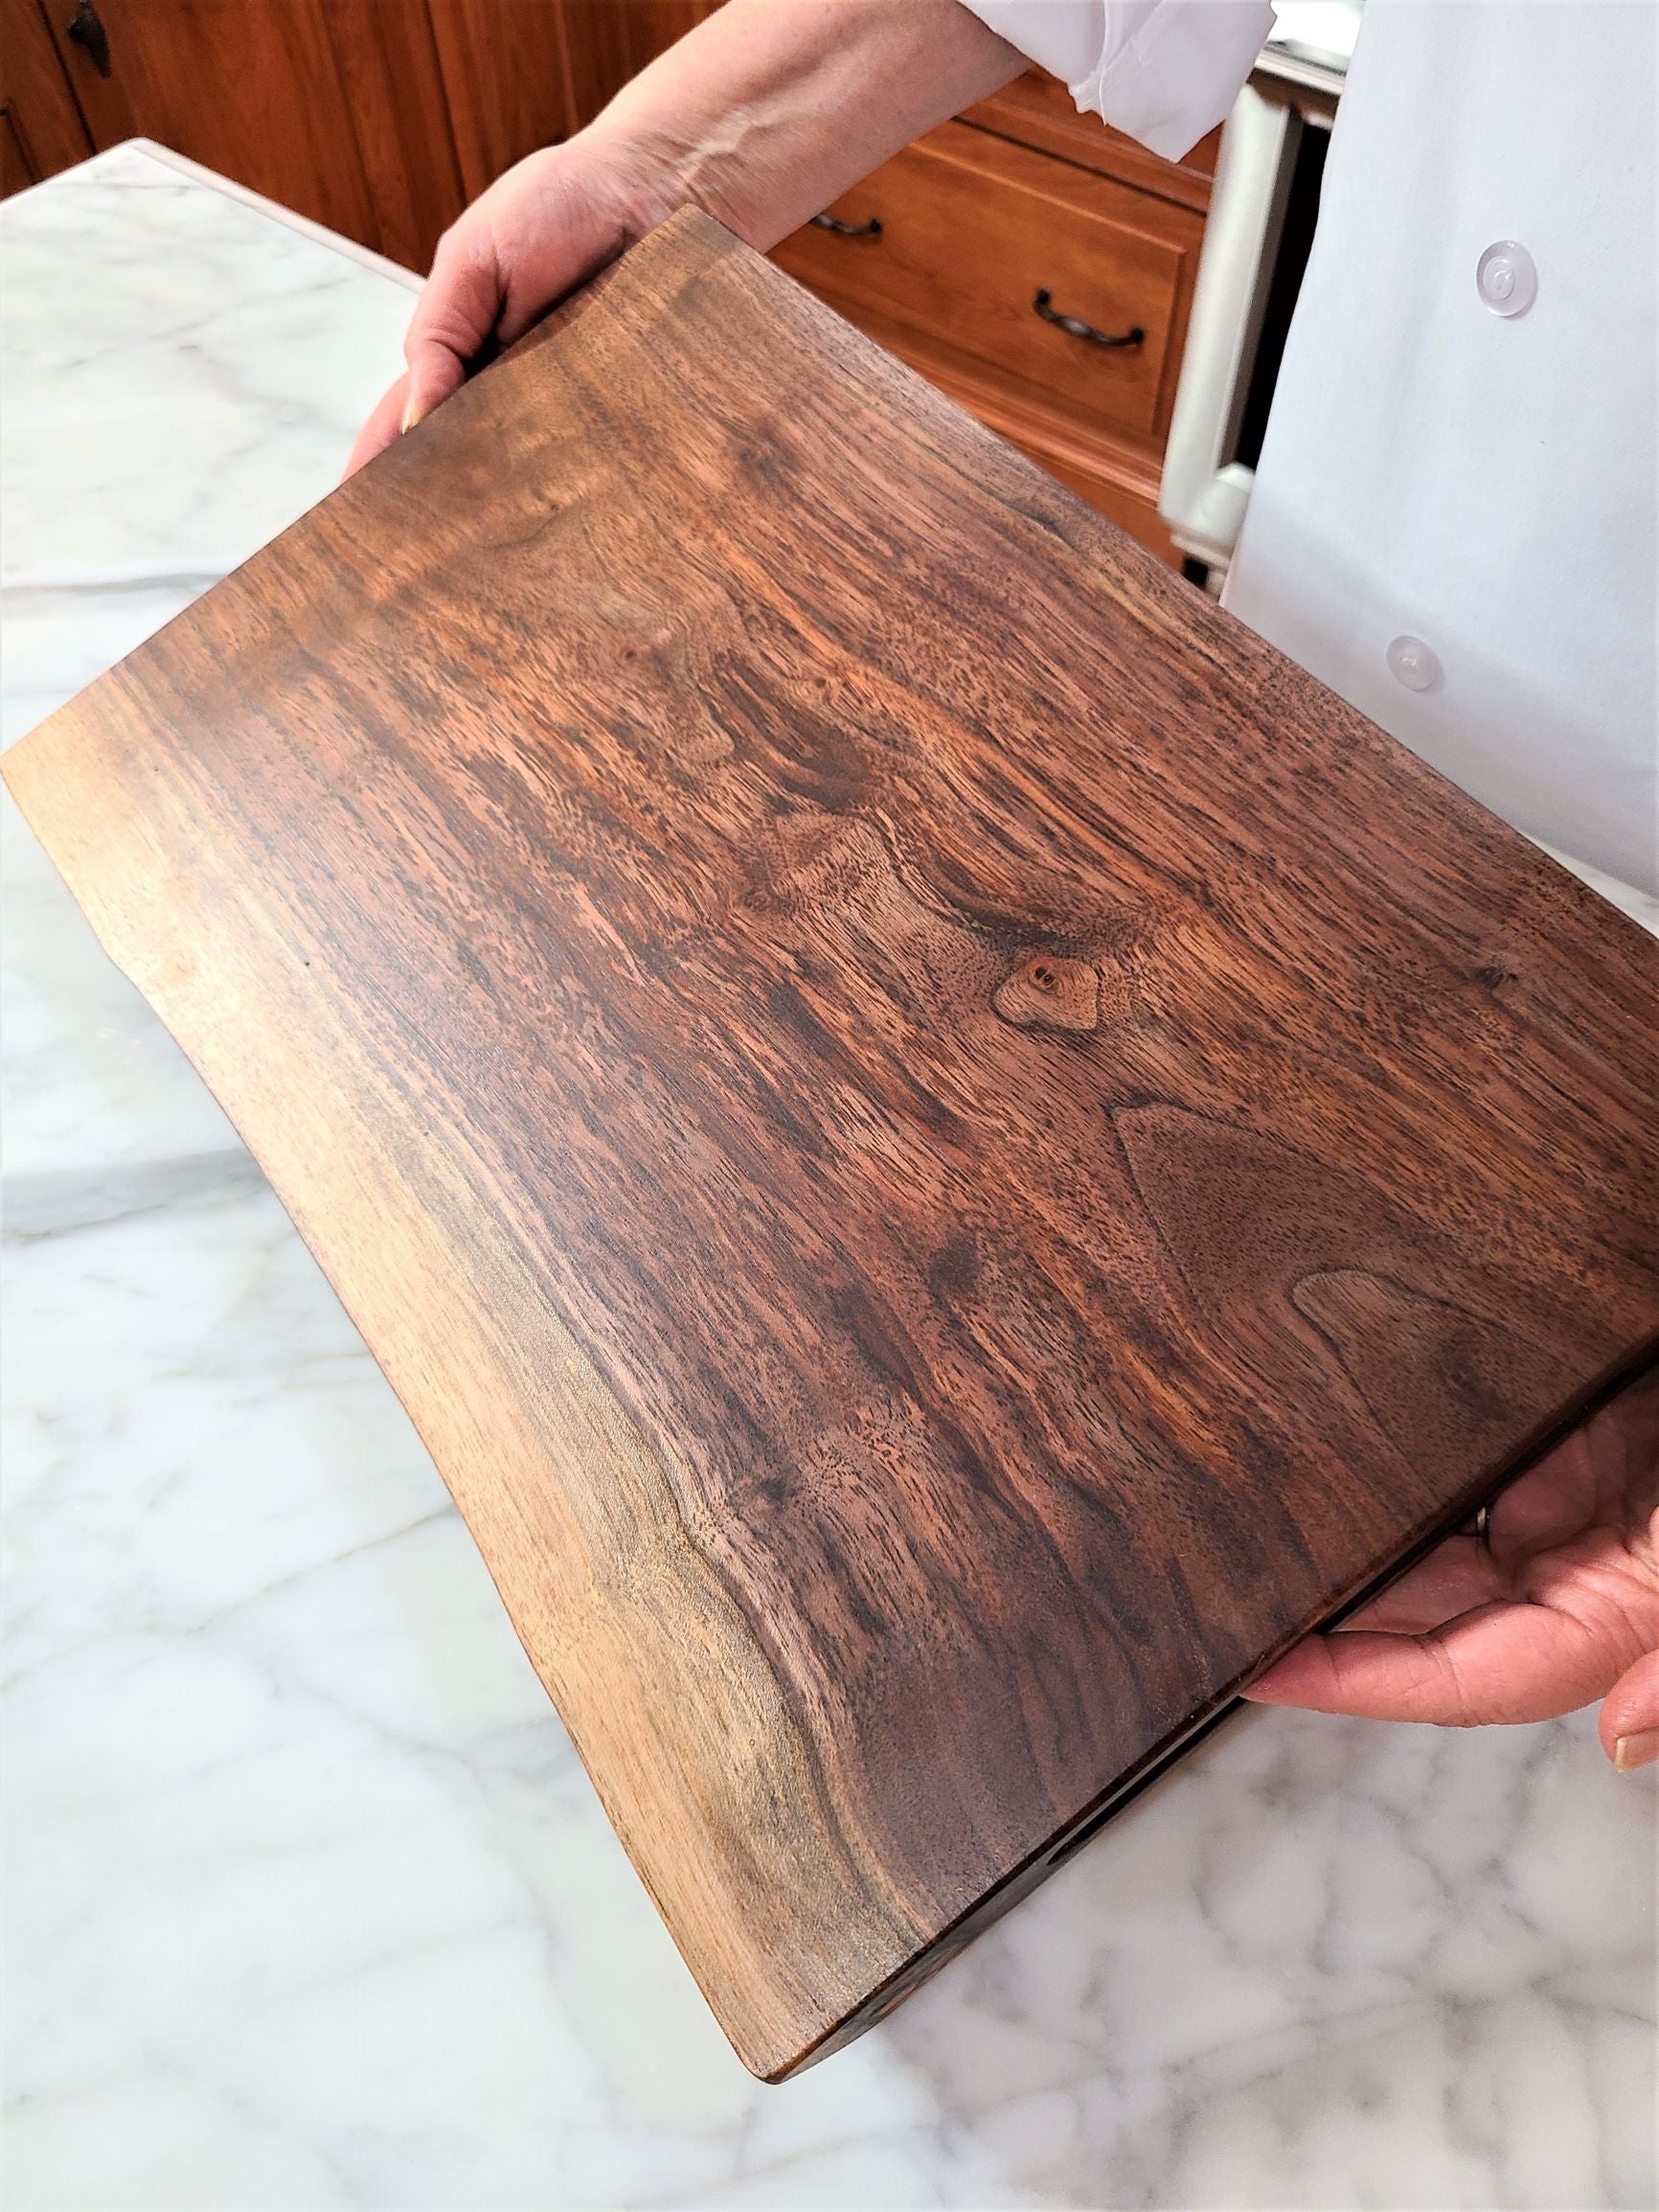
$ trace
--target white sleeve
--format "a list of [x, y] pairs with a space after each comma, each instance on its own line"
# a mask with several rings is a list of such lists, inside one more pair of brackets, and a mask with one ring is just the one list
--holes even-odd
[[962, 0], [988, 27], [1066, 82], [1079, 109], [1090, 110], [1166, 159], [1178, 159], [1228, 114], [1273, 25], [1270, 0]]

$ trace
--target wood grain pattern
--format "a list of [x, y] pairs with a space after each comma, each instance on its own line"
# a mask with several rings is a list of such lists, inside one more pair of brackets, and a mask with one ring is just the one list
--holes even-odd
[[854, 2034], [1025, 1889], [1263, 1662], [1460, 1516], [1651, 1347], [1659, 1329], [1654, 947], [1632, 925], [734, 239], [689, 214], [658, 231], [536, 334], [13, 751], [6, 774], [110, 951], [153, 1000], [246, 1135], [429, 1443], [633, 1859], [741, 2056], [775, 2078]]
[[[1183, 561], [1157, 512], [1162, 451], [1157, 442], [1121, 437], [1056, 398], [998, 373], [989, 364], [948, 348], [912, 325], [897, 321], [869, 307], [844, 301], [829, 286], [811, 287], [881, 346], [913, 368], [944, 394], [1174, 568]], [[773, 258], [787, 267], [787, 242]]]

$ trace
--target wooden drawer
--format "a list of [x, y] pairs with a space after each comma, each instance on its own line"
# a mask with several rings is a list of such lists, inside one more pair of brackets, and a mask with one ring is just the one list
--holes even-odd
[[[879, 232], [849, 237], [807, 225], [775, 249], [778, 262], [857, 321], [871, 315], [901, 328], [925, 348], [973, 359], [1079, 416], [1161, 443], [1166, 432], [1203, 226], [1202, 216], [1067, 162], [952, 122], [898, 154], [828, 212], [849, 225], [879, 222]], [[1111, 335], [1141, 329], [1139, 343], [1110, 350], [1044, 319], [1034, 304], [1046, 291], [1052, 308]]]
[[1096, 114], [1079, 112], [1064, 83], [1035, 66], [1002, 90], [966, 110], [962, 119], [984, 129], [1115, 178], [1133, 187], [1207, 214], [1222, 135], [1219, 125], [1177, 162], [1165, 160], [1103, 123]]

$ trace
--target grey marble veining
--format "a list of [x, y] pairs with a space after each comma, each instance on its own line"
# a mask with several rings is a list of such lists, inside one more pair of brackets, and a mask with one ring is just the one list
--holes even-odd
[[[606, 1825], [431, 1465], [330, 1290], [216, 1107], [91, 935], [10, 809], [5, 832], [7, 1787], [8, 2201], [19, 2212], [318, 2212], [345, 2206], [519, 2212], [564, 2206], [1636, 2207], [1653, 2202], [1654, 1791], [1602, 1763], [1587, 1720], [1464, 1735], [1261, 1713], [1231, 1725], [861, 2044], [780, 2090], [752, 2084], [727, 2051]], [[26, 728], [327, 490], [357, 421], [395, 369], [410, 294], [383, 272], [127, 148], [0, 209], [5, 268], [5, 736]]]

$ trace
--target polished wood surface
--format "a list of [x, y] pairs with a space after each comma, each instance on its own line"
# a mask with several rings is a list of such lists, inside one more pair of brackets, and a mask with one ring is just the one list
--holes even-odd
[[518, 349], [11, 752], [6, 776], [113, 955], [149, 995], [248, 1139], [431, 1447], [625, 1845], [742, 2058], [779, 2077], [863, 2027], [1042, 1874], [1265, 1661], [1460, 1517], [1651, 1346], [1659, 1330], [1659, 1021], [1653, 944], [1604, 903], [714, 224], [677, 217]]

